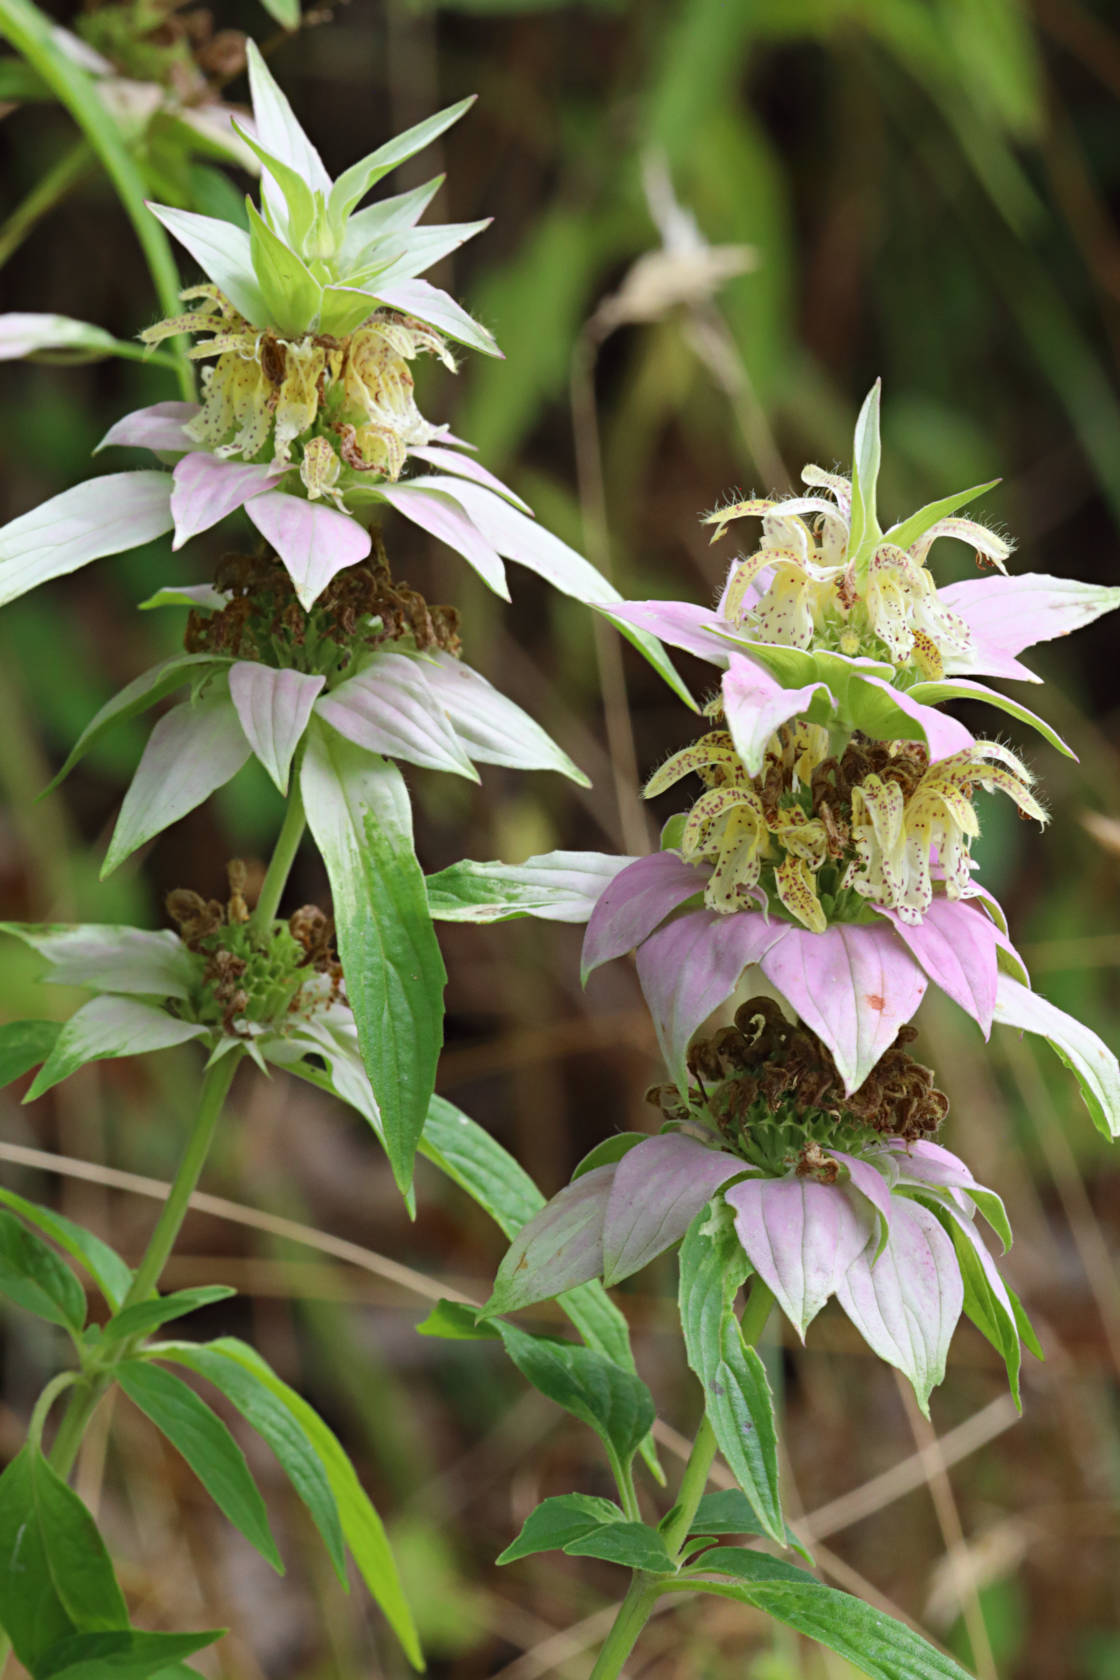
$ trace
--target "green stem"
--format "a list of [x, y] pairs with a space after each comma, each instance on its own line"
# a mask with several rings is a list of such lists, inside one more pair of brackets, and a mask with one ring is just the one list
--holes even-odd
[[[97, 94], [89, 76], [60, 52], [52, 37], [48, 21], [30, 0], [0, 0], [0, 30], [39, 75], [75, 120], [102, 163], [133, 226], [147, 262], [163, 315], [178, 314], [180, 281], [168, 238], [145, 204], [146, 191], [141, 174], [114, 121]], [[195, 394], [192, 367], [183, 356], [177, 366], [183, 398], [192, 400]]]
[[38, 182], [7, 218], [0, 232], [0, 267], [4, 264], [26, 239], [38, 221], [53, 208], [90, 172], [93, 162], [93, 151], [84, 138], [71, 147]]
[[44, 1426], [52, 1405], [60, 1393], [80, 1380], [79, 1374], [74, 1371], [64, 1371], [51, 1379], [45, 1386], [34, 1407], [28, 1427], [28, 1442], [37, 1450], [40, 1445]]
[[[652, 1577], [635, 1572], [610, 1632], [600, 1652], [589, 1680], [616, 1680], [660, 1594], [673, 1585], [664, 1577]], [[681, 1482], [671, 1521], [665, 1526], [664, 1539], [669, 1554], [676, 1560], [690, 1530], [705, 1489], [718, 1444], [706, 1411], [697, 1433]], [[747, 1346], [755, 1346], [774, 1304], [774, 1295], [760, 1277], [755, 1274], [741, 1323], [742, 1334]]]
[[122, 1308], [148, 1299], [155, 1289], [178, 1235], [210, 1149], [226, 1096], [241, 1055], [235, 1050], [229, 1052], [204, 1075], [196, 1119], [169, 1193], [129, 1290], [122, 1304]]
[[286, 814], [251, 919], [253, 927], [259, 931], [268, 925], [275, 917], [306, 826], [306, 820], [297, 782], [298, 764], [293, 765], [292, 782]]

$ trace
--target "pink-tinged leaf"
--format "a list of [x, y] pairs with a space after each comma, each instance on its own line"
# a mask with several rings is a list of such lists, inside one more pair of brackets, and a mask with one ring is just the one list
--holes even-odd
[[[958, 1249], [967, 1246], [967, 1251], [973, 1256], [991, 1296], [990, 1300], [983, 1303], [989, 1314], [995, 1318], [998, 1338], [995, 1343], [1003, 1354], [1007, 1364], [1010, 1386], [1017, 1405], [1019, 1401], [1019, 1370], [1021, 1362], [1020, 1334], [1012, 1302], [998, 1268], [973, 1219], [951, 1200], [937, 1198], [947, 1220], [951, 1221]], [[966, 1300], [966, 1311], [972, 1312]]]
[[963, 581], [939, 590], [939, 599], [969, 625], [975, 644], [971, 654], [947, 661], [947, 674], [985, 674], [1034, 681], [1040, 680], [1015, 657], [1026, 648], [1072, 632], [1120, 606], [1120, 589], [1031, 573], [1010, 577], [990, 577]]
[[875, 1251], [880, 1253], [888, 1237], [891, 1213], [891, 1189], [884, 1174], [868, 1161], [839, 1150], [831, 1149], [827, 1151], [831, 1158], [843, 1164], [849, 1170], [851, 1191], [865, 1198], [878, 1215], [879, 1237]]
[[495, 764], [517, 769], [557, 771], [583, 786], [591, 786], [588, 779], [533, 718], [462, 661], [437, 650], [425, 655], [420, 663], [427, 683], [444, 707], [450, 725], [473, 762]]
[[143, 1054], [168, 1048], [206, 1035], [208, 1028], [172, 1017], [165, 1010], [136, 998], [102, 995], [91, 1000], [76, 1011], [64, 1025], [49, 1056], [40, 1069], [24, 1100], [32, 1101], [88, 1063], [104, 1059]]
[[276, 551], [289, 573], [301, 604], [308, 612], [325, 587], [339, 571], [362, 562], [372, 550], [370, 533], [350, 516], [283, 492], [269, 491], [254, 496], [245, 506], [251, 520]]
[[997, 985], [995, 1022], [1023, 1029], [1046, 1038], [1059, 1057], [1077, 1078], [1084, 1101], [1097, 1128], [1107, 1137], [1120, 1137], [1120, 1066], [1115, 1055], [1091, 1029], [1007, 975], [1000, 975]]
[[228, 693], [218, 686], [198, 699], [179, 704], [158, 721], [151, 734], [121, 808], [101, 874], [102, 879], [118, 867], [132, 852], [203, 802], [240, 770], [251, 753]]
[[959, 1265], [952, 1242], [932, 1212], [907, 1198], [897, 1197], [893, 1200], [890, 1236], [882, 1255], [872, 1262], [869, 1249], [858, 1255], [838, 1282], [836, 1292], [843, 1310], [874, 1352], [909, 1378], [923, 1413], [928, 1416], [928, 1398], [932, 1388], [942, 1380], [949, 1344], [962, 1310], [964, 1294]]
[[43, 956], [51, 966], [42, 978], [47, 983], [93, 988], [99, 991], [187, 999], [198, 982], [197, 961], [171, 930], [150, 931], [127, 926], [98, 924], [68, 925], [0, 923], [0, 931], [9, 933]]
[[928, 977], [980, 1025], [985, 1038], [989, 1037], [995, 1007], [998, 966], [999, 931], [985, 912], [964, 902], [935, 896], [919, 925], [907, 925], [893, 910], [881, 910]]
[[832, 1054], [848, 1092], [858, 1089], [903, 1025], [913, 1016], [926, 990], [927, 978], [908, 951], [886, 926], [838, 924], [817, 935], [799, 927], [787, 927], [784, 938], [766, 950], [761, 960], [762, 971], [805, 1023], [825, 1042]]
[[928, 746], [931, 760], [937, 760], [968, 749], [974, 745], [975, 738], [958, 720], [938, 710], [931, 704], [923, 704], [909, 694], [872, 675], [861, 677], [862, 682], [882, 692], [890, 704], [896, 707], [921, 728]]
[[590, 917], [583, 947], [581, 972], [583, 983], [596, 968], [638, 947], [671, 912], [704, 889], [709, 871], [684, 862], [676, 852], [662, 851], [635, 860], [618, 873], [601, 894]]
[[[503, 355], [492, 335], [446, 293], [422, 278], [396, 280], [382, 289], [376, 289], [376, 295], [383, 304], [418, 318], [432, 325], [440, 332], [483, 353], [503, 360]], [[371, 289], [377, 288], [376, 278], [371, 284]]]
[[662, 601], [627, 602], [597, 605], [602, 614], [620, 625], [626, 624], [655, 636], [660, 640], [718, 666], [726, 667], [732, 650], [726, 634], [730, 627], [717, 613], [690, 602]]
[[479, 485], [460, 480], [427, 478], [409, 482], [437, 488], [454, 498], [496, 551], [506, 559], [528, 567], [562, 592], [584, 603], [611, 602], [617, 599], [617, 592], [605, 577], [582, 556], [534, 520], [519, 512], [501, 497]]
[[809, 1324], [836, 1290], [844, 1274], [871, 1242], [878, 1221], [872, 1208], [841, 1184], [828, 1185], [794, 1175], [780, 1180], [751, 1177], [731, 1187], [724, 1197], [734, 1213], [736, 1234], [750, 1262], [773, 1293], [803, 1341]]
[[562, 1293], [600, 1275], [603, 1262], [603, 1226], [611, 1187], [617, 1168], [608, 1164], [582, 1175], [558, 1194], [519, 1231], [498, 1270], [492, 1295], [486, 1306], [486, 1313], [509, 1312]]
[[433, 920], [462, 921], [481, 923], [531, 916], [543, 920], [586, 923], [605, 886], [635, 859], [595, 853], [557, 851], [528, 859], [521, 865], [463, 860], [427, 878], [428, 905]]
[[454, 481], [439, 479], [422, 479], [403, 484], [378, 486], [378, 493], [399, 513], [447, 544], [466, 559], [492, 591], [505, 600], [510, 600], [504, 565], [497, 551], [451, 495], [443, 493], [443, 486]]
[[818, 692], [829, 693], [823, 682], [794, 689], [785, 688], [764, 669], [733, 653], [721, 685], [725, 716], [736, 749], [752, 776], [760, 775], [768, 742], [779, 727], [806, 710]]
[[230, 694], [243, 730], [252, 749], [282, 794], [286, 795], [292, 759], [297, 745], [306, 728], [314, 702], [325, 684], [324, 675], [303, 673], [290, 669], [277, 669], [254, 662], [237, 662], [229, 670]]
[[171, 528], [170, 476], [162, 471], [145, 470], [101, 476], [77, 485], [0, 528], [0, 606], [10, 602], [44, 582], [76, 570], [96, 559], [135, 548], [154, 540]]
[[478, 776], [460, 740], [452, 728], [438, 694], [431, 688], [420, 661], [401, 654], [377, 651], [362, 671], [319, 699], [315, 707], [316, 714], [341, 735], [366, 751], [478, 780]]
[[[943, 680], [918, 683], [909, 691], [908, 698], [913, 702], [921, 702], [925, 705], [935, 706], [952, 699], [981, 700], [993, 705], [1033, 728], [1056, 749], [1076, 762], [1078, 757], [1050, 724], [1022, 704], [980, 683], [959, 676]], [[936, 757], [948, 756], [948, 751], [932, 754]]]
[[684, 1090], [687, 1086], [686, 1053], [692, 1034], [732, 994], [745, 967], [762, 959], [765, 953], [794, 930], [785, 925], [768, 924], [758, 912], [740, 912], [725, 916], [709, 911], [696, 911], [668, 924], [647, 938], [637, 953], [638, 976], [653, 1019], [661, 1049], [674, 1080]]
[[185, 434], [184, 426], [199, 413], [199, 405], [190, 402], [168, 401], [155, 404], [124, 416], [110, 428], [96, 448], [94, 454], [111, 445], [144, 447], [154, 451], [187, 452], [196, 448], [196, 443]]
[[210, 528], [252, 498], [272, 489], [283, 476], [283, 471], [274, 471], [270, 466], [228, 461], [209, 453], [195, 450], [184, 457], [174, 468], [171, 509], [175, 524], [174, 550], [178, 550], [192, 537]]
[[602, 1237], [603, 1281], [609, 1288], [633, 1274], [683, 1238], [694, 1218], [722, 1185], [745, 1170], [742, 1161], [679, 1133], [652, 1137], [634, 1147], [618, 1162], [610, 1191]]
[[472, 480], [504, 497], [528, 516], [532, 516], [532, 510], [522, 499], [492, 473], [469, 455], [465, 456], [455, 450], [431, 445], [410, 448], [409, 455], [424, 461], [440, 470]]

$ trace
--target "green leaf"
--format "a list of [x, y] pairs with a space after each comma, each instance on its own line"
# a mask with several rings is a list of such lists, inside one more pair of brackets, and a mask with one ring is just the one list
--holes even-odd
[[330, 195], [329, 212], [332, 222], [339, 229], [362, 199], [383, 176], [430, 144], [461, 117], [473, 105], [475, 96], [470, 96], [423, 120], [347, 169], [334, 184]]
[[[149, 207], [152, 213], [174, 237], [180, 241], [211, 280], [250, 324], [262, 329], [270, 325], [269, 311], [254, 271], [250, 236], [240, 228], [221, 220], [168, 206], [151, 203]], [[172, 315], [177, 311], [173, 308], [166, 312]]]
[[877, 380], [865, 400], [858, 417], [855, 431], [852, 473], [852, 503], [848, 561], [858, 567], [869, 559], [881, 535], [877, 517], [877, 486], [881, 454], [879, 421], [880, 411], [881, 381]]
[[62, 766], [43, 791], [41, 798], [57, 787], [79, 761], [115, 724], [144, 711], [191, 680], [206, 675], [205, 667], [216, 672], [227, 666], [230, 660], [207, 654], [177, 654], [144, 672], [106, 702], [82, 732]]
[[77, 1335], [86, 1321], [86, 1299], [83, 1287], [70, 1269], [41, 1238], [33, 1234], [11, 1213], [0, 1210], [0, 1293], [24, 1309]]
[[197, 1672], [180, 1661], [222, 1637], [224, 1629], [193, 1633], [157, 1633], [129, 1630], [123, 1632], [77, 1634], [60, 1641], [46, 1652], [36, 1673], [36, 1680], [149, 1680], [149, 1676], [158, 1676], [158, 1680], [188, 1680]]
[[639, 1522], [622, 1521], [596, 1527], [581, 1537], [570, 1542], [562, 1548], [568, 1555], [597, 1557], [632, 1569], [655, 1574], [673, 1574], [677, 1569], [666, 1549], [664, 1541], [656, 1529]]
[[443, 995], [446, 975], [428, 908], [423, 875], [414, 854], [410, 805], [402, 776], [394, 765], [353, 745], [335, 731], [317, 728], [313, 718], [301, 771], [301, 787], [309, 825], [324, 862], [331, 888], [338, 946], [362, 1056], [381, 1114], [387, 1152], [399, 1187], [405, 1192], [411, 1184], [414, 1154], [428, 1113], [442, 1037]]
[[727, 1575], [748, 1582], [784, 1581], [820, 1585], [812, 1575], [787, 1561], [775, 1558], [764, 1552], [744, 1548], [716, 1547], [708, 1552], [686, 1572], [690, 1575], [694, 1573]]
[[213, 1347], [182, 1344], [169, 1349], [161, 1348], [158, 1355], [184, 1365], [219, 1389], [269, 1445], [318, 1528], [340, 1581], [347, 1586], [343, 1535], [337, 1502], [322, 1460], [299, 1419], [259, 1375]]
[[964, 679], [947, 678], [943, 680], [919, 682], [908, 693], [908, 697], [925, 705], [937, 706], [951, 699], [981, 700], [1000, 709], [1036, 730], [1051, 745], [1068, 758], [1076, 760], [1076, 754], [1049, 723], [1019, 702], [985, 685]]
[[969, 1680], [965, 1670], [908, 1627], [858, 1599], [813, 1581], [798, 1582], [763, 1578], [776, 1560], [763, 1558], [761, 1554], [749, 1554], [762, 1560], [755, 1568], [753, 1581], [694, 1583], [698, 1590], [746, 1603], [832, 1650], [873, 1680]]
[[597, 1432], [614, 1462], [624, 1470], [654, 1422], [655, 1410], [649, 1390], [639, 1377], [623, 1369], [591, 1348], [532, 1335], [502, 1321], [495, 1321], [507, 1352], [523, 1376], [536, 1388]]
[[127, 1294], [132, 1282], [133, 1272], [120, 1257], [100, 1239], [60, 1214], [31, 1202], [12, 1191], [0, 1187], [0, 1203], [11, 1208], [56, 1243], [91, 1275], [111, 1308], [116, 1311]]
[[25, 359], [56, 365], [70, 365], [95, 361], [113, 354], [131, 360], [145, 360], [148, 353], [138, 344], [120, 341], [100, 327], [64, 315], [20, 312], [0, 316], [0, 360]]
[[21, 1020], [0, 1025], [0, 1086], [6, 1086], [42, 1062], [50, 1055], [62, 1026], [55, 1021]]
[[581, 923], [587, 920], [608, 883], [634, 859], [603, 854], [560, 851], [531, 857], [521, 865], [463, 860], [427, 878], [428, 901], [433, 920], [484, 923], [528, 916], [551, 921]]
[[231, 119], [232, 127], [273, 178], [285, 198], [288, 215], [288, 234], [294, 246], [302, 248], [302, 242], [314, 223], [316, 211], [315, 198], [309, 185], [300, 173], [262, 146], [257, 138], [235, 119]]
[[106, 1548], [86, 1507], [53, 1470], [40, 1453], [28, 1443], [0, 1477], [0, 1622], [21, 1662], [36, 1675], [48, 1650], [75, 1632], [127, 1628], [128, 1616]]
[[289, 336], [298, 336], [308, 331], [317, 321], [322, 288], [302, 260], [265, 222], [251, 200], [246, 200], [252, 263], [268, 312], [268, 325]]
[[[748, 1498], [740, 1490], [732, 1489], [708, 1493], [702, 1497], [689, 1532], [693, 1535], [748, 1534], [765, 1536], [766, 1532]], [[813, 1561], [811, 1553], [787, 1524], [785, 1545], [796, 1551], [811, 1565]], [[661, 1524], [663, 1530], [668, 1519]]]
[[[414, 1668], [424, 1667], [412, 1614], [402, 1591], [396, 1566], [380, 1518], [362, 1488], [355, 1471], [335, 1435], [304, 1399], [282, 1381], [250, 1346], [234, 1338], [222, 1338], [207, 1344], [205, 1351], [232, 1362], [252, 1374], [279, 1401], [299, 1425], [323, 1463], [337, 1505], [345, 1539], [370, 1592], [383, 1611]], [[189, 1344], [176, 1344], [173, 1350], [162, 1348], [160, 1357], [196, 1357], [201, 1350]]]
[[244, 1457], [225, 1424], [181, 1379], [155, 1365], [138, 1360], [126, 1360], [117, 1367], [117, 1377], [125, 1392], [180, 1452], [228, 1519], [279, 1573], [285, 1572], [269, 1527], [266, 1509]]
[[1044, 1037], [1064, 1064], [1077, 1078], [1083, 1099], [1098, 1130], [1108, 1138], [1120, 1137], [1120, 1066], [1114, 1053], [1092, 1030], [1010, 976], [1001, 973], [998, 980], [994, 1020], [999, 1023], [1019, 1028]]
[[649, 1137], [649, 1133], [629, 1132], [615, 1134], [596, 1145], [582, 1158], [573, 1171], [572, 1182], [598, 1167], [617, 1163], [639, 1143], [644, 1141]]
[[190, 1313], [204, 1306], [236, 1295], [236, 1290], [230, 1286], [215, 1285], [191, 1288], [146, 1301], [137, 1302], [114, 1315], [102, 1329], [101, 1345], [116, 1343], [137, 1336], [146, 1335], [162, 1324]]
[[575, 1493], [546, 1499], [531, 1512], [517, 1537], [496, 1559], [501, 1566], [541, 1552], [566, 1548], [569, 1544], [605, 1524], [625, 1523], [624, 1514], [618, 1504], [606, 1499]]
[[90, 1062], [103, 1059], [125, 1057], [170, 1048], [209, 1034], [205, 1026], [177, 1019], [159, 1007], [136, 998], [102, 994], [81, 1006], [63, 1027], [50, 1054], [29, 1089], [25, 1101], [34, 1100]]
[[767, 1536], [784, 1545], [786, 1531], [780, 1503], [776, 1431], [771, 1393], [762, 1362], [754, 1348], [745, 1348], [733, 1310], [735, 1296], [750, 1267], [733, 1231], [715, 1223], [718, 1216], [705, 1209], [693, 1223], [681, 1246], [679, 1307], [688, 1363], [703, 1385], [708, 1415], [724, 1458], [755, 1510]]
[[1000, 483], [998, 478], [971, 487], [964, 491], [944, 497], [925, 506], [889, 529], [885, 534], [885, 540], [903, 549], [908, 549], [939, 521], [950, 516]]
[[1045, 1361], [1045, 1354], [1034, 1328], [1015, 1291], [1005, 1284], [1022, 1344], [1040, 1361]]
[[299, 0], [261, 0], [262, 7], [271, 17], [285, 29], [291, 31], [298, 29], [300, 20], [300, 11]]
[[442, 1298], [426, 1317], [416, 1325], [417, 1334], [451, 1340], [500, 1340], [500, 1332], [489, 1322], [478, 1322], [476, 1308]]
[[[419, 1151], [457, 1184], [491, 1216], [509, 1241], [545, 1204], [545, 1198], [529, 1176], [497, 1140], [447, 1100], [437, 1096], [432, 1099]], [[585, 1343], [633, 1374], [635, 1368], [627, 1320], [598, 1281], [586, 1283], [556, 1298]], [[641, 1446], [642, 1457], [661, 1486], [665, 1481], [651, 1436]]]

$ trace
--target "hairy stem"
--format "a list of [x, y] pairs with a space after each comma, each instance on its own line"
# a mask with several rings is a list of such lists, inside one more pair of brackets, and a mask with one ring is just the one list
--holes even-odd
[[251, 920], [255, 929], [260, 930], [274, 919], [306, 826], [306, 820], [297, 782], [298, 765], [293, 765], [292, 782], [285, 819], [266, 873]]
[[[661, 1592], [666, 1589], [667, 1579], [635, 1572], [589, 1680], [616, 1680]], [[692, 1526], [717, 1449], [714, 1431], [705, 1411], [679, 1487], [672, 1518], [664, 1530], [665, 1546], [675, 1561]], [[758, 1341], [775, 1300], [767, 1285], [755, 1275], [741, 1324], [743, 1338], [750, 1347]]]

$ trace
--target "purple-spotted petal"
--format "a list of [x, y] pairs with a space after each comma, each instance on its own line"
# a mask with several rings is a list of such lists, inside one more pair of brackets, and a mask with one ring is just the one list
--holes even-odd
[[721, 685], [724, 711], [735, 747], [752, 777], [760, 774], [769, 740], [779, 727], [806, 710], [818, 692], [830, 693], [822, 681], [799, 688], [786, 688], [765, 670], [733, 652]]
[[195, 448], [195, 442], [184, 433], [183, 427], [199, 413], [199, 405], [190, 402], [166, 401], [132, 412], [115, 423], [97, 446], [95, 453], [111, 445], [144, 447], [154, 451], [185, 452]]
[[277, 553], [289, 572], [301, 605], [309, 611], [324, 588], [339, 571], [362, 562], [370, 552], [373, 543], [369, 532], [347, 515], [281, 492], [270, 491], [254, 496], [245, 506], [251, 520]]
[[829, 1047], [848, 1092], [856, 1090], [917, 1008], [926, 990], [927, 977], [910, 954], [886, 926], [837, 924], [818, 935], [796, 926], [785, 929], [785, 937], [766, 950], [760, 962], [764, 973], [800, 1017]]
[[734, 1211], [736, 1233], [747, 1257], [773, 1293], [803, 1341], [807, 1327], [839, 1285], [844, 1274], [871, 1241], [877, 1219], [870, 1206], [850, 1194], [847, 1185], [828, 1185], [794, 1175], [783, 1179], [747, 1179], [727, 1190], [725, 1199]]
[[880, 910], [929, 978], [980, 1025], [985, 1038], [989, 1037], [995, 1008], [1000, 932], [985, 912], [964, 902], [935, 896], [919, 924], [907, 925], [893, 910]]
[[315, 713], [352, 743], [372, 753], [405, 760], [424, 767], [459, 774], [477, 782], [479, 777], [449, 721], [440, 699], [427, 680], [421, 661], [400, 654], [379, 650], [361, 671], [316, 702]]
[[320, 674], [308, 674], [289, 669], [277, 669], [254, 662], [238, 662], [231, 667], [229, 675], [230, 692], [242, 729], [254, 752], [282, 794], [286, 794], [293, 755], [307, 725], [314, 702], [327, 680]]
[[703, 890], [709, 871], [684, 862], [676, 852], [662, 851], [638, 859], [619, 872], [603, 891], [589, 919], [582, 954], [582, 978], [584, 982], [596, 968], [639, 946], [672, 911]]
[[283, 471], [276, 472], [269, 466], [227, 461], [212, 454], [195, 450], [183, 458], [174, 468], [171, 509], [175, 524], [174, 549], [179, 549], [193, 536], [210, 528], [252, 498], [273, 488], [283, 475]]
[[598, 1276], [603, 1264], [603, 1225], [616, 1167], [612, 1164], [587, 1171], [566, 1187], [519, 1231], [499, 1268], [488, 1312], [507, 1312], [556, 1295]]
[[992, 577], [962, 581], [939, 590], [939, 599], [969, 625], [975, 643], [972, 653], [946, 662], [946, 672], [996, 675], [1035, 681], [1040, 680], [1015, 657], [1027, 647], [1067, 634], [1120, 605], [1120, 590], [1036, 573], [1009, 577]]
[[[492, 590], [504, 599], [510, 600], [504, 565], [497, 551], [455, 499], [440, 488], [428, 488], [409, 483], [378, 486], [378, 493], [398, 512], [445, 543], [463, 556]], [[431, 480], [430, 485], [439, 486], [441, 481]]]
[[649, 600], [642, 602], [623, 602], [600, 608], [606, 617], [628, 624], [657, 636], [660, 640], [723, 668], [728, 664], [731, 648], [725, 634], [729, 626], [717, 613], [690, 602]]
[[658, 930], [641, 945], [637, 958], [638, 975], [670, 1073], [682, 1090], [687, 1085], [686, 1052], [693, 1033], [733, 992], [744, 969], [759, 959], [793, 930], [786, 926], [768, 924], [759, 912], [740, 912], [725, 916], [705, 910], [690, 913]]
[[963, 1285], [953, 1243], [931, 1211], [902, 1196], [894, 1200], [889, 1240], [878, 1260], [865, 1248], [838, 1281], [836, 1294], [844, 1311], [875, 1353], [905, 1374], [911, 1382], [923, 1412], [928, 1415], [928, 1394], [943, 1378], [948, 1347], [963, 1306]]
[[629, 1151], [616, 1166], [602, 1234], [603, 1282], [610, 1287], [635, 1272], [683, 1238], [694, 1218], [723, 1184], [744, 1170], [742, 1160], [708, 1148], [696, 1139], [673, 1133], [649, 1138]]

